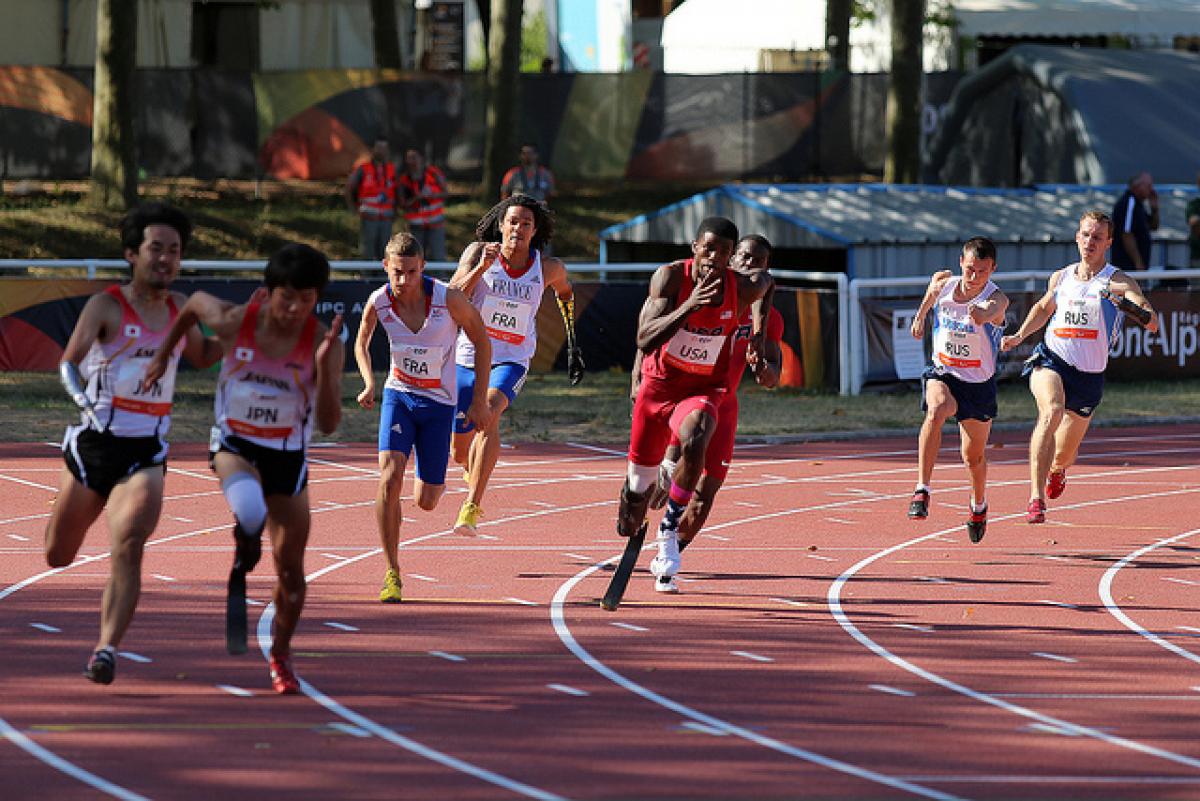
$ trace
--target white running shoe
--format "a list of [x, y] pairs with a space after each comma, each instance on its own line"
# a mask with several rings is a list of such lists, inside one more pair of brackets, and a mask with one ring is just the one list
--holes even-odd
[[658, 554], [650, 562], [650, 571], [657, 579], [664, 576], [672, 577], [680, 570], [681, 562], [676, 531], [664, 531], [660, 529], [657, 535]]
[[677, 594], [679, 589], [674, 576], [662, 576], [656, 579], [654, 587], [656, 591], [660, 593]]

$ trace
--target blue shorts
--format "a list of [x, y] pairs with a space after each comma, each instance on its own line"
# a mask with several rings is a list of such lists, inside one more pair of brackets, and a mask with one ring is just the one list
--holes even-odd
[[415, 474], [423, 483], [433, 485], [444, 484], [450, 449], [450, 437], [455, 408], [425, 397], [385, 387], [381, 404], [378, 441], [378, 451], [400, 452], [406, 459], [416, 448]]
[[924, 391], [926, 382], [936, 380], [945, 384], [957, 405], [955, 419], [960, 422], [964, 420], [978, 420], [982, 422], [988, 422], [994, 419], [998, 413], [997, 400], [997, 385], [994, 377], [984, 382], [973, 383], [964, 381], [947, 373], [939, 373], [934, 367], [928, 367], [922, 375], [922, 398], [921, 407], [923, 412], [927, 410]]
[[[506, 396], [511, 407], [524, 384], [528, 369], [525, 365], [509, 362], [491, 365], [489, 380], [489, 388], [497, 389]], [[467, 419], [466, 414], [473, 398], [475, 375], [474, 368], [458, 364], [457, 369], [458, 393], [457, 411], [454, 422], [454, 432], [459, 433], [466, 433], [474, 430], [474, 424]]]
[[1104, 387], [1104, 374], [1084, 372], [1074, 367], [1048, 349], [1043, 342], [1038, 344], [1033, 353], [1025, 362], [1022, 371], [1022, 376], [1028, 376], [1037, 368], [1051, 369], [1061, 377], [1064, 390], [1066, 408], [1084, 418], [1090, 417], [1101, 401]]

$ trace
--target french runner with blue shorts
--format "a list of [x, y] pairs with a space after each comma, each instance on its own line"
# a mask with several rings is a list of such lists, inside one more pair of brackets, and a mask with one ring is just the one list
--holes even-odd
[[986, 528], [987, 504], [985, 494], [987, 470], [986, 449], [992, 422], [997, 413], [997, 391], [995, 377], [1000, 338], [1009, 301], [990, 278], [996, 268], [996, 247], [990, 239], [975, 236], [965, 243], [960, 258], [961, 277], [954, 277], [948, 269], [934, 274], [909, 331], [915, 339], [924, 338], [927, 313], [934, 312], [932, 365], [923, 372], [922, 410], [926, 413], [918, 439], [918, 482], [909, 505], [908, 516], [913, 519], [927, 518], [933, 469], [941, 444], [943, 424], [953, 416], [959, 424], [962, 459], [968, 470], [972, 485], [967, 526], [970, 542], [981, 542]]
[[399, 535], [402, 516], [400, 501], [406, 462], [415, 449], [415, 502], [422, 510], [434, 510], [443, 494], [458, 392], [458, 378], [454, 355], [460, 330], [480, 355], [473, 369], [473, 390], [464, 415], [472, 424], [486, 429], [490, 419], [486, 395], [489, 379], [491, 356], [490, 342], [479, 314], [461, 292], [424, 274], [423, 247], [410, 233], [400, 233], [387, 243], [383, 265], [389, 282], [373, 292], [366, 303], [354, 347], [355, 358], [365, 386], [356, 399], [364, 410], [375, 406], [375, 381], [368, 347], [377, 324], [387, 333], [391, 358], [381, 404], [378, 441], [380, 478], [375, 507], [382, 547], [388, 565], [379, 598], [384, 603], [398, 603], [403, 599], [398, 560]]
[[1050, 278], [1046, 294], [1034, 304], [1016, 334], [1002, 338], [1001, 349], [1008, 352], [1048, 323], [1044, 338], [1024, 367], [1039, 411], [1030, 445], [1031, 496], [1027, 510], [1027, 523], [1044, 523], [1047, 497], [1057, 499], [1066, 487], [1066, 470], [1074, 464], [1078, 450], [1103, 393], [1103, 378], [1111, 346], [1119, 334], [1123, 318], [1120, 312], [1140, 321], [1151, 332], [1158, 332], [1159, 320], [1135, 280], [1106, 261], [1106, 253], [1112, 242], [1113, 223], [1106, 213], [1089, 210], [1082, 217], [1075, 237], [1081, 260], [1055, 272]]

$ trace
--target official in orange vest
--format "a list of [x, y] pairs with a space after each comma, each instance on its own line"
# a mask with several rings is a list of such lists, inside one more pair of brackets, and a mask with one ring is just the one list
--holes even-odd
[[398, 199], [396, 166], [390, 161], [388, 141], [383, 137], [377, 137], [371, 150], [371, 159], [357, 166], [350, 176], [346, 188], [345, 196], [349, 209], [360, 217], [360, 248], [363, 258], [382, 261], [387, 243], [391, 237]]
[[422, 154], [417, 149], [408, 149], [405, 155], [405, 171], [398, 177], [403, 194], [404, 215], [412, 235], [418, 240], [427, 259], [431, 261], [446, 261], [445, 220], [445, 202], [448, 192], [448, 185], [444, 173], [434, 165], [427, 165]]

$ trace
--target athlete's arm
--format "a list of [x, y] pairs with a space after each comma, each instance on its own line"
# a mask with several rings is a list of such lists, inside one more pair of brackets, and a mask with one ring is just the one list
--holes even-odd
[[69, 397], [90, 419], [97, 430], [104, 429], [94, 415], [92, 402], [86, 396], [84, 382], [78, 368], [95, 342], [107, 340], [120, 326], [121, 310], [119, 303], [106, 293], [99, 293], [89, 298], [82, 311], [60, 360], [59, 369], [60, 380]]
[[222, 300], [201, 290], [190, 295], [172, 324], [156, 354], [147, 364], [145, 377], [148, 382], [153, 382], [165, 374], [170, 355], [179, 341], [184, 338], [189, 330], [194, 328], [198, 322], [202, 322], [212, 330], [223, 346], [233, 339], [245, 308]]
[[319, 338], [319, 343], [314, 353], [314, 359], [316, 378], [316, 423], [319, 430], [326, 435], [332, 434], [336, 429], [341, 419], [341, 379], [344, 367], [345, 350], [339, 336], [342, 324], [342, 315], [336, 315], [328, 329], [319, 323], [317, 334]]
[[682, 279], [683, 263], [678, 262], [658, 268], [651, 278], [649, 293], [640, 313], [637, 335], [637, 347], [648, 354], [665, 342], [681, 328], [692, 312], [715, 301], [720, 291], [723, 280], [723, 270], [713, 270], [695, 284], [691, 293], [677, 308], [674, 302]]
[[490, 339], [479, 313], [462, 292], [451, 288], [446, 293], [446, 305], [451, 317], [462, 330], [475, 349], [474, 369], [475, 377], [471, 404], [466, 413], [469, 420], [474, 423], [477, 429], [486, 429], [491, 423], [491, 411], [487, 401], [487, 393], [490, 379], [491, 351]]
[[501, 246], [499, 242], [491, 242], [487, 243], [473, 242], [463, 251], [458, 266], [448, 285], [460, 291], [469, 298], [473, 293], [475, 288], [483, 274], [499, 255]]
[[[194, 367], [201, 369], [210, 367], [223, 357], [223, 348], [219, 339], [213, 336], [205, 336], [197, 326], [193, 326], [185, 333], [185, 343], [183, 355]], [[178, 306], [186, 305], [186, 296], [181, 293], [172, 293], [176, 300]]]
[[1073, 268], [1067, 267], [1054, 273], [1049, 279], [1047, 292], [1037, 301], [1032, 305], [1025, 319], [1014, 334], [1002, 337], [1000, 346], [1002, 351], [1009, 351], [1016, 347], [1026, 338], [1043, 327], [1050, 319], [1056, 309], [1055, 293], [1065, 271]]
[[[1155, 333], [1159, 330], [1159, 324], [1158, 315], [1143, 294], [1136, 280], [1122, 271], [1117, 270], [1111, 278], [1106, 292], [1122, 312], [1132, 317], [1145, 326], [1150, 332]], [[1136, 306], [1136, 309], [1127, 309], [1123, 300]], [[1147, 311], [1150, 318], [1144, 322], [1140, 318], [1144, 317]]]
[[370, 342], [377, 323], [377, 314], [373, 304], [369, 304], [364, 307], [355, 341], [354, 350], [355, 361], [364, 384], [364, 389], [357, 395], [357, 401], [364, 410], [373, 408], [375, 400], [375, 382], [369, 350]]
[[548, 286], [554, 290], [557, 304], [564, 323], [568, 362], [568, 373], [570, 384], [574, 387], [582, 380], [585, 368], [581, 350], [578, 344], [575, 325], [574, 296], [572, 287], [568, 279], [565, 266], [558, 258], [548, 258], [543, 260], [543, 274]]
[[913, 319], [910, 329], [911, 335], [917, 339], [922, 339], [925, 333], [926, 319], [937, 298], [952, 275], [950, 270], [942, 270], [933, 274], [925, 292], [922, 302]]
[[969, 313], [972, 321], [978, 325], [988, 324], [1003, 325], [1005, 315], [1009, 305], [1009, 300], [1005, 294], [996, 289], [987, 299], [980, 302], [971, 304]]

